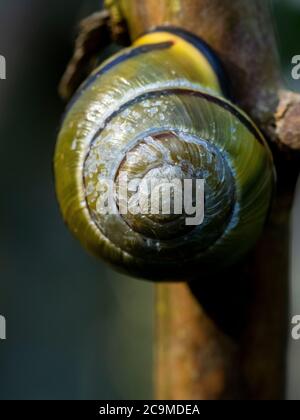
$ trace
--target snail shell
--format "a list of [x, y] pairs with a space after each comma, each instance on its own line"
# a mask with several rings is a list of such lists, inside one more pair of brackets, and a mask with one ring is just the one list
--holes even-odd
[[[228, 100], [228, 83], [219, 61], [206, 44], [192, 35], [177, 29], [163, 28], [144, 35], [129, 48], [114, 56], [97, 68], [76, 92], [68, 107], [59, 135], [55, 155], [55, 173], [57, 194], [63, 216], [70, 229], [87, 249], [120, 269], [137, 276], [157, 280], [181, 279], [192, 273], [198, 276], [221, 270], [242, 258], [254, 245], [262, 231], [271, 203], [274, 178], [272, 157], [264, 138], [253, 122], [239, 109]], [[197, 180], [204, 179], [204, 219], [196, 225], [185, 223], [190, 215], [183, 206], [181, 212], [175, 211], [172, 205], [167, 215], [159, 209], [155, 212], [121, 212], [119, 208], [135, 209], [137, 197], [148, 206], [151, 196], [146, 187], [151, 180], [158, 189], [166, 179], [170, 182], [190, 180], [193, 186]], [[108, 189], [108, 180], [119, 186], [125, 173], [128, 181], [128, 190], [115, 189], [109, 213], [104, 213], [103, 206]], [[190, 193], [195, 203], [198, 198], [194, 191]]]

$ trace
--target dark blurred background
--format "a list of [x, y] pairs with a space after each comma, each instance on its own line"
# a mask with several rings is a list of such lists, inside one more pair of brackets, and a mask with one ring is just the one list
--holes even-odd
[[79, 20], [99, 7], [99, 1], [85, 0], [53, 0], [48, 2], [35, 0], [2, 0], [0, 10], [0, 53], [7, 59], [7, 80], [0, 83], [1, 187], [2, 192], [0, 226], [0, 313], [7, 318], [7, 341], [0, 344], [0, 399], [21, 399], [82, 399], [115, 399], [151, 398], [152, 392], [152, 344], [153, 290], [150, 284], [120, 276], [84, 252], [79, 243], [72, 238], [62, 221], [55, 198], [52, 171], [52, 158], [63, 105], [57, 95], [57, 85], [72, 51], [76, 25]]
[[[2, 197], [0, 208], [0, 313], [7, 318], [7, 340], [0, 343], [0, 399], [135, 399], [152, 398], [152, 369], [154, 329], [154, 287], [149, 283], [131, 279], [116, 273], [84, 252], [79, 243], [72, 238], [61, 219], [55, 197], [52, 173], [52, 158], [63, 105], [57, 95], [57, 85], [72, 51], [76, 25], [79, 20], [99, 8], [100, 0], [54, 0], [46, 2], [35, 0], [0, 0], [0, 53], [7, 59], [7, 81], [0, 81], [0, 129], [1, 153], [0, 178]], [[273, 2], [283, 73], [290, 87], [300, 89], [300, 84], [291, 83], [291, 56], [300, 54], [300, 0], [277, 0]], [[300, 353], [293, 344], [290, 349], [289, 360], [290, 367], [288, 392], [290, 396], [299, 394], [300, 372], [296, 358]], [[300, 268], [295, 249], [300, 249], [300, 228], [295, 216], [293, 276], [291, 282], [295, 284]], [[293, 313], [300, 313], [300, 291], [293, 287]]]

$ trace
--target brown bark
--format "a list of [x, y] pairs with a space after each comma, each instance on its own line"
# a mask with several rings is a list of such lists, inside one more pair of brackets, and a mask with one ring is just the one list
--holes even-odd
[[[290, 92], [281, 91], [281, 76], [269, 0], [160, 0], [118, 0], [113, 3], [119, 8], [119, 14], [126, 18], [132, 38], [134, 39], [146, 31], [154, 27], [164, 25], [172, 25], [186, 29], [201, 37], [215, 50], [222, 60], [228, 73], [231, 77], [234, 96], [241, 107], [252, 116], [271, 139], [286, 146], [291, 144], [290, 135], [277, 126], [277, 107], [279, 111], [279, 115], [286, 103]], [[300, 116], [297, 121], [293, 120], [292, 136], [293, 140], [292, 148], [300, 151]], [[288, 102], [290, 113], [297, 114], [299, 110], [300, 95], [295, 94], [293, 100]]]
[[119, 13], [126, 19], [132, 38], [158, 25], [174, 25], [188, 30], [203, 38], [221, 57], [233, 84], [233, 93], [240, 106], [252, 116], [271, 141], [282, 147], [273, 147], [275, 160], [278, 171], [278, 189], [270, 219], [263, 236], [253, 252], [244, 263], [218, 278], [199, 278], [190, 283], [157, 285], [157, 333], [155, 378], [157, 399], [215, 399], [230, 398], [279, 399], [283, 397], [284, 379], [285, 338], [288, 327], [287, 321], [289, 216], [298, 172], [297, 163], [293, 159], [288, 163], [286, 154], [280, 153], [279, 149], [300, 150], [300, 96], [282, 90], [276, 46], [268, 2], [260, 0], [121, 0], [114, 3]]
[[155, 367], [155, 386], [157, 399], [279, 399], [283, 397], [285, 370], [285, 340], [288, 328], [287, 317], [289, 261], [289, 221], [299, 164], [298, 157], [291, 153], [300, 150], [300, 96], [282, 89], [275, 39], [267, 0], [106, 0], [111, 12], [112, 27], [117, 27], [124, 18], [133, 39], [155, 26], [170, 25], [181, 27], [203, 38], [220, 56], [231, 79], [234, 96], [241, 107], [256, 121], [271, 142], [278, 174], [278, 189], [268, 224], [261, 239], [247, 260], [218, 278], [197, 278], [185, 283], [157, 285], [157, 331]]
[[272, 143], [278, 174], [278, 189], [270, 219], [263, 236], [254, 251], [244, 263], [222, 274], [222, 278], [200, 278], [181, 284], [162, 284], [157, 286], [157, 335], [155, 380], [157, 397], [169, 399], [219, 399], [230, 398], [277, 399], [283, 397], [284, 381], [284, 367], [288, 282], [288, 224], [294, 189], [298, 173], [298, 153], [300, 149], [300, 95], [282, 89], [274, 34], [267, 0], [124, 0], [106, 0], [111, 13], [103, 12], [93, 15], [82, 23], [73, 58], [67, 70], [61, 85], [61, 92], [64, 97], [69, 97], [93, 67], [100, 46], [104, 49], [110, 44], [111, 38], [127, 40], [123, 22], [124, 17], [133, 38], [157, 25], [172, 25], [184, 28], [200, 36], [210, 44], [222, 59], [232, 82], [233, 94], [240, 106], [253, 117]]
[[233, 81], [234, 94], [243, 108], [255, 116], [259, 115], [261, 121], [267, 120], [273, 115], [276, 105], [277, 93], [280, 77], [276, 51], [270, 18], [265, 1], [259, 0], [246, 1], [242, 0], [187, 0], [165, 1], [149, 0], [145, 1], [123, 0], [123, 11], [127, 14], [130, 31], [134, 38], [152, 27], [168, 24], [185, 28], [203, 38], [218, 54], [223, 61], [230, 75], [234, 75]]
[[283, 89], [280, 93], [280, 98], [278, 107], [275, 115], [276, 127], [276, 131], [275, 136], [280, 139], [280, 144], [289, 150], [298, 151], [299, 153], [300, 147], [300, 95]]
[[[263, 236], [252, 254], [243, 265], [223, 274], [222, 278], [197, 279], [197, 284], [165, 284], [157, 285], [157, 299], [156, 386], [156, 397], [161, 399], [281, 399], [284, 394], [285, 370], [285, 342], [288, 326], [287, 320], [288, 282], [288, 221], [292, 195], [287, 194], [277, 199], [270, 221]], [[209, 282], [213, 285], [208, 288], [200, 282]]]

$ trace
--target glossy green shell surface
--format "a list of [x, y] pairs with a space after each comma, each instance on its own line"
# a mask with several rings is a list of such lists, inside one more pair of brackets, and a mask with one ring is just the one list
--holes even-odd
[[[70, 104], [59, 134], [55, 155], [56, 191], [64, 219], [73, 233], [88, 250], [120, 269], [140, 277], [168, 280], [181, 279], [190, 273], [199, 277], [220, 270], [238, 261], [253, 247], [263, 229], [271, 203], [274, 183], [274, 172], [271, 154], [261, 133], [246, 115], [223, 96], [222, 85], [206, 57], [193, 46], [176, 35], [165, 32], [147, 36], [135, 45], [102, 64], [79, 90]], [[182, 179], [205, 179], [205, 208], [203, 224], [191, 227], [183, 225], [186, 215], [122, 215], [118, 210], [124, 197], [115, 195], [113, 214], [104, 214], [99, 207], [99, 201], [107, 189], [106, 180], [117, 182], [124, 170], [132, 180], [136, 178], [160, 180], [163, 176]], [[125, 199], [132, 203], [135, 190]]]

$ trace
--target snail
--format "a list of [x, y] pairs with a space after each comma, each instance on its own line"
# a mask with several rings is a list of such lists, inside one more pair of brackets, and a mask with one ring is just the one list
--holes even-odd
[[[58, 137], [54, 163], [57, 195], [63, 217], [69, 228], [87, 249], [120, 270], [138, 277], [156, 280], [180, 280], [191, 274], [198, 277], [220, 272], [243, 258], [256, 243], [265, 225], [272, 200], [275, 175], [271, 152], [263, 135], [247, 115], [231, 102], [228, 79], [219, 59], [206, 43], [188, 32], [176, 28], [162, 27], [140, 36], [133, 44], [102, 63], [79, 88], [69, 103]], [[149, 206], [151, 193], [146, 187], [151, 180], [158, 189], [166, 181], [191, 181], [190, 197], [195, 205], [203, 199], [203, 218], [196, 224], [186, 222], [192, 213], [182, 208], [182, 212], [174, 210], [174, 192], [179, 185], [172, 192], [170, 212], [163, 213], [160, 206], [156, 212], [120, 211], [121, 207], [135, 208], [137, 196]], [[102, 211], [110, 180], [115, 186], [109, 212]], [[194, 187], [197, 180], [204, 180], [203, 196], [197, 195], [198, 189]], [[119, 187], [124, 173], [127, 177], [128, 189], [125, 193]]]

